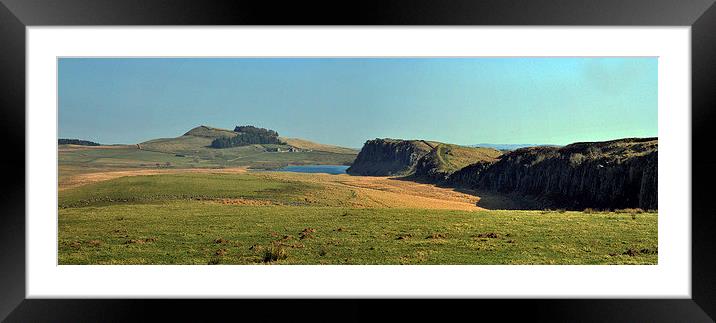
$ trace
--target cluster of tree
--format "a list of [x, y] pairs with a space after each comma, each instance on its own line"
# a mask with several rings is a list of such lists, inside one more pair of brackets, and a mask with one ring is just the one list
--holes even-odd
[[257, 134], [269, 137], [278, 137], [279, 135], [276, 131], [268, 129], [255, 127], [250, 125], [246, 125], [248, 126], [239, 126], [235, 127], [234, 132], [241, 133], [250, 133]]
[[73, 139], [58, 139], [58, 144], [62, 145], [65, 144], [79, 145], [90, 146], [100, 146], [100, 144], [95, 142], [85, 140]]
[[211, 147], [216, 148], [226, 148], [250, 145], [255, 144], [286, 144], [280, 140], [277, 132], [272, 130], [250, 126], [238, 126], [233, 130], [238, 133], [235, 137], [230, 138], [226, 137], [218, 138], [212, 141]]

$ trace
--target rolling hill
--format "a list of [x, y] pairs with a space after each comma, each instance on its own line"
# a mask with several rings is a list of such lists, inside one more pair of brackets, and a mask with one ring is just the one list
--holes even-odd
[[246, 166], [256, 168], [275, 168], [287, 165], [319, 164], [348, 165], [354, 160], [358, 152], [354, 149], [322, 144], [296, 138], [280, 138], [286, 144], [256, 144], [219, 149], [210, 147], [214, 139], [238, 136], [237, 132], [202, 125], [188, 131], [179, 137], [154, 139], [134, 145], [128, 145], [108, 150], [105, 146], [74, 148], [69, 145], [60, 145], [60, 166], [105, 168], [150, 167], [175, 167], [190, 168]]

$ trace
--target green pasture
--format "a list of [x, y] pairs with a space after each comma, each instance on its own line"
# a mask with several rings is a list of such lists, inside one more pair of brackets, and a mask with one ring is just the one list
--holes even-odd
[[[383, 208], [351, 208], [318, 204], [303, 204], [301, 198], [305, 193], [321, 192], [321, 185], [288, 180], [274, 180], [250, 174], [178, 174], [126, 177], [59, 191], [58, 264], [239, 264], [262, 265], [289, 264], [640, 264], [657, 264], [657, 213], [572, 212], [556, 211], [465, 211]], [[220, 203], [223, 198], [274, 202], [281, 205], [233, 205]]]

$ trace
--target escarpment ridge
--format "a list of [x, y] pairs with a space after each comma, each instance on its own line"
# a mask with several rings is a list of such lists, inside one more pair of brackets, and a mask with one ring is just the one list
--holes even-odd
[[626, 138], [611, 141], [574, 143], [563, 147], [549, 146], [527, 147], [504, 153], [491, 148], [475, 148], [417, 140], [375, 139], [367, 141], [348, 172], [357, 175], [390, 176], [400, 176], [428, 181], [436, 184], [527, 196], [540, 200], [544, 206], [574, 209], [594, 208], [605, 209], [631, 208], [658, 209], [657, 179], [658, 169], [658, 138]]

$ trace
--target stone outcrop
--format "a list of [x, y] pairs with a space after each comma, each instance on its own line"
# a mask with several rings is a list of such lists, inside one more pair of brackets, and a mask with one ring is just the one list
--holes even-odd
[[658, 142], [656, 138], [630, 138], [604, 142], [577, 143], [562, 147], [535, 147], [519, 149], [504, 155], [496, 163], [489, 165], [482, 163], [469, 166], [455, 173], [450, 180], [451, 184], [506, 193], [515, 193], [537, 197], [546, 202], [549, 206], [581, 210], [585, 208], [615, 209], [628, 208], [657, 209]]
[[384, 176], [407, 175], [413, 172], [416, 162], [423, 156], [432, 150], [431, 143], [419, 140], [374, 139], [366, 142], [360, 152], [351, 166], [347, 169], [347, 173], [355, 175], [374, 176]]

